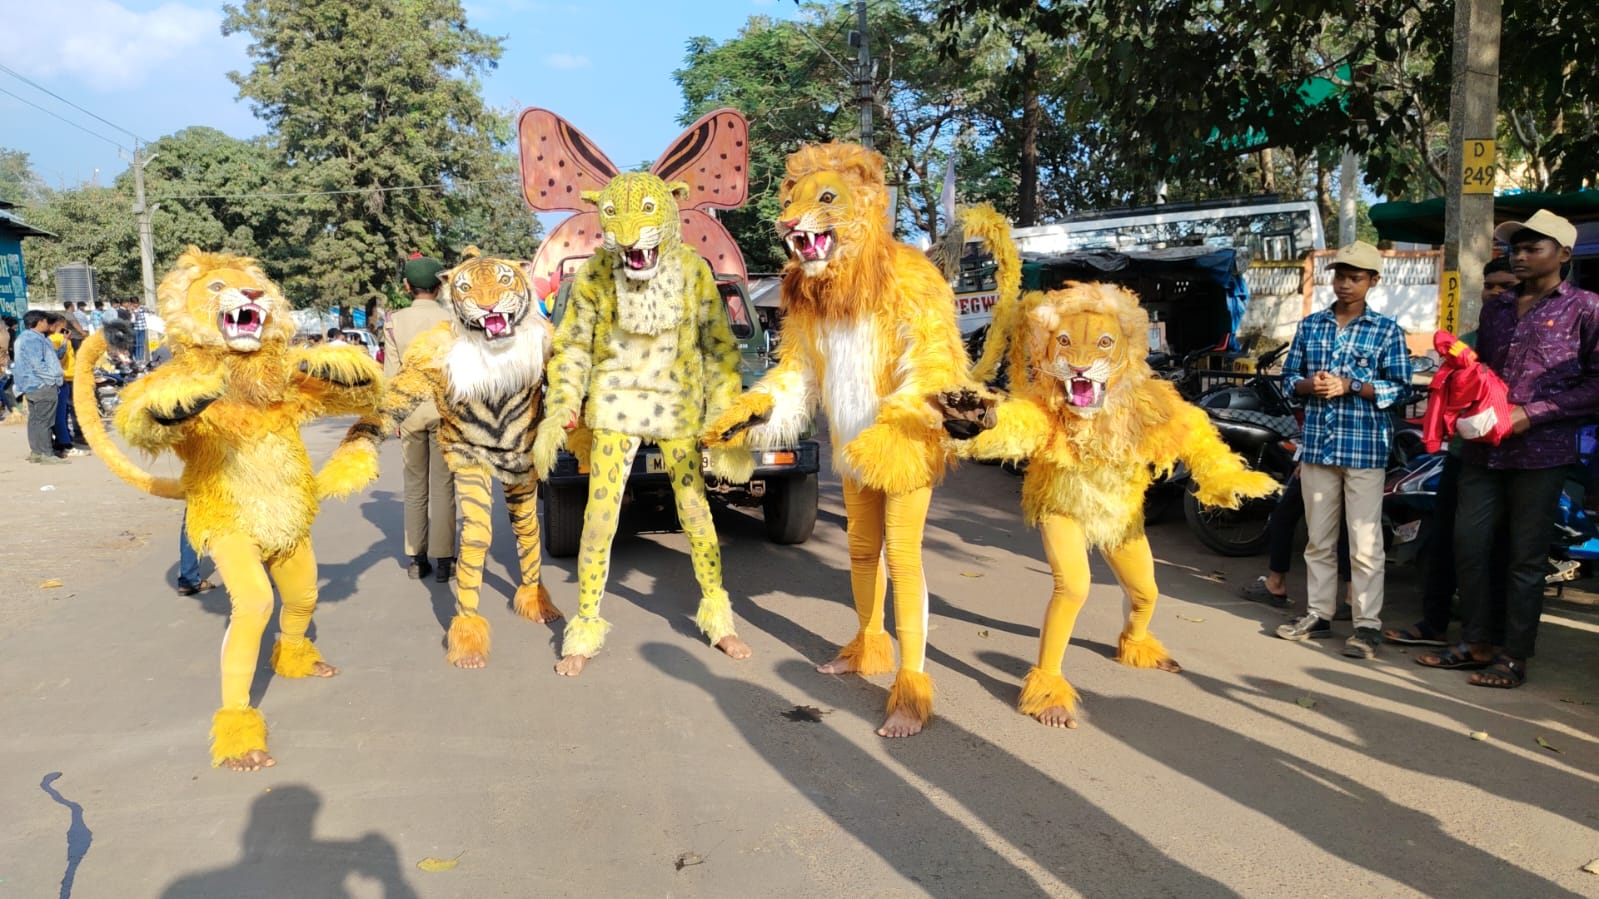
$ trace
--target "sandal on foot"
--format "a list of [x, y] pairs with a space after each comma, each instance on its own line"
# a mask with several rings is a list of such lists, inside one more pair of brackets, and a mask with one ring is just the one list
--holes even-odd
[[1521, 686], [1526, 680], [1525, 663], [1502, 655], [1495, 659], [1489, 669], [1467, 679], [1469, 684], [1482, 687], [1504, 689], [1512, 689]]
[[1448, 641], [1429, 629], [1424, 622], [1419, 622], [1411, 626], [1403, 629], [1391, 629], [1383, 631], [1382, 636], [1386, 642], [1398, 644], [1443, 647], [1449, 646]]
[[1416, 657], [1416, 663], [1429, 668], [1453, 670], [1471, 670], [1487, 668], [1494, 663], [1490, 660], [1484, 660], [1473, 657], [1468, 646], [1462, 643], [1435, 654], [1435, 661], [1427, 661], [1428, 656], [1424, 655]]
[[1286, 608], [1292, 605], [1291, 597], [1285, 593], [1281, 594], [1273, 593], [1267, 586], [1267, 580], [1265, 576], [1260, 576], [1254, 581], [1240, 589], [1240, 595], [1249, 600], [1266, 604], [1275, 608]]
[[177, 588], [177, 594], [184, 596], [191, 596], [214, 589], [215, 585], [204, 579], [202, 579], [197, 585], [185, 585]]

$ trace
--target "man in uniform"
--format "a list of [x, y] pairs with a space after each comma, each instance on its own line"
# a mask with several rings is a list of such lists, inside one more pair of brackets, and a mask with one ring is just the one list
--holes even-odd
[[[400, 437], [403, 459], [405, 499], [405, 551], [411, 558], [409, 576], [416, 580], [434, 572], [437, 581], [444, 584], [453, 576], [456, 537], [454, 481], [438, 445], [439, 414], [433, 400], [426, 400], [401, 424]], [[453, 317], [436, 299], [440, 284], [438, 273], [445, 267], [439, 260], [415, 254], [403, 265], [403, 284], [413, 304], [390, 315], [384, 329], [384, 374], [391, 379], [399, 372], [404, 352], [416, 337]], [[438, 562], [436, 566], [428, 561], [431, 555]]]

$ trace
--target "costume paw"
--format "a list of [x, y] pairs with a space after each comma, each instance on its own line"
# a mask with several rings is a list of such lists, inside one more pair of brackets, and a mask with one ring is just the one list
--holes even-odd
[[568, 413], [553, 412], [546, 416], [537, 429], [532, 455], [533, 464], [540, 480], [546, 479], [554, 467], [559, 452], [565, 444], [568, 434], [568, 424], [575, 419], [575, 415]]
[[312, 641], [304, 638], [292, 639], [279, 636], [274, 645], [271, 657], [271, 664], [275, 673], [285, 678], [301, 678], [311, 676], [315, 671], [316, 663], [324, 661]]
[[737, 635], [729, 598], [724, 590], [716, 593], [703, 596], [696, 613], [696, 624], [712, 645], [716, 645], [725, 637]]
[[874, 675], [887, 673], [894, 670], [895, 664], [894, 652], [892, 640], [886, 631], [880, 631], [874, 634], [860, 632], [847, 644], [838, 651], [837, 658], [847, 663], [852, 670], [863, 675]]
[[[144, 396], [139, 404], [153, 422], [163, 427], [172, 427], [196, 417], [214, 402], [224, 395], [226, 388], [221, 378], [214, 376], [163, 382]], [[118, 415], [119, 426], [123, 425], [124, 416]], [[131, 413], [133, 408], [123, 407]]]
[[1213, 476], [1205, 479], [1196, 490], [1196, 498], [1202, 505], [1236, 509], [1244, 499], [1268, 496], [1280, 492], [1281, 484], [1273, 477], [1263, 472], [1251, 471], [1242, 471], [1217, 477]]
[[350, 388], [365, 387], [381, 380], [381, 368], [363, 351], [354, 347], [328, 347], [308, 351], [298, 364], [298, 370], [308, 378], [328, 382], [339, 387]]
[[1124, 633], [1119, 637], [1116, 661], [1127, 666], [1141, 668], [1150, 668], [1161, 667], [1161, 663], [1172, 661], [1171, 656], [1160, 641], [1147, 633], [1141, 638], [1133, 638]]
[[264, 718], [258, 710], [251, 706], [240, 709], [220, 709], [215, 713], [211, 730], [211, 750], [213, 767], [218, 767], [229, 759], [240, 758], [257, 751], [265, 752], [267, 748], [267, 729]]
[[563, 618], [563, 614], [553, 603], [546, 588], [541, 584], [519, 587], [513, 598], [513, 609], [521, 616], [537, 623], [543, 623]]
[[886, 710], [891, 714], [897, 711], [906, 711], [924, 724], [930, 719], [934, 692], [932, 680], [927, 674], [902, 668], [898, 673], [890, 691]]
[[967, 440], [984, 431], [992, 429], [997, 424], [997, 411], [998, 397], [984, 392], [965, 388], [957, 390], [944, 391], [929, 396], [929, 402], [942, 419], [942, 424], [946, 433], [958, 440]]
[[366, 442], [344, 444], [339, 447], [315, 476], [316, 494], [319, 499], [344, 498], [359, 492], [379, 476], [379, 461], [376, 447]]
[[1079, 694], [1061, 674], [1046, 672], [1036, 666], [1030, 669], [1024, 680], [1017, 708], [1024, 714], [1035, 716], [1050, 708], [1059, 707], [1066, 709], [1068, 713], [1074, 711], [1079, 700]]
[[750, 391], [743, 394], [735, 401], [706, 428], [701, 440], [702, 444], [707, 447], [744, 444], [748, 439], [739, 437], [749, 429], [768, 422], [774, 408], [773, 396], [763, 391]]
[[579, 615], [569, 619], [563, 634], [561, 653], [563, 657], [576, 655], [591, 658], [599, 651], [611, 624], [598, 617], [587, 618]]
[[711, 474], [726, 482], [736, 484], [747, 484], [753, 476], [756, 466], [754, 458], [749, 450], [741, 446], [719, 446], [708, 449]]
[[908, 492], [928, 486], [934, 479], [934, 472], [930, 464], [928, 447], [924, 443], [910, 439], [899, 429], [885, 424], [876, 424], [867, 428], [843, 448], [843, 457], [847, 466], [858, 475], [861, 482], [891, 494]]
[[487, 619], [475, 614], [458, 614], [452, 619], [447, 635], [447, 652], [446, 661], [453, 666], [465, 658], [476, 656], [486, 659], [490, 655], [491, 643], [490, 626]]

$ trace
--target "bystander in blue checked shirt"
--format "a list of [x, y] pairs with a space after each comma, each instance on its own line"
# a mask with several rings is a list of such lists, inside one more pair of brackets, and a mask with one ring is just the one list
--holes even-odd
[[1375, 401], [1349, 394], [1327, 399], [1313, 395], [1304, 397], [1305, 417], [1300, 462], [1347, 468], [1386, 468], [1393, 422], [1387, 409], [1402, 396], [1411, 381], [1412, 369], [1404, 332], [1394, 320], [1368, 309], [1341, 329], [1331, 308], [1317, 312], [1303, 319], [1284, 363], [1282, 378], [1286, 390], [1292, 395], [1296, 384], [1322, 371], [1372, 385]]

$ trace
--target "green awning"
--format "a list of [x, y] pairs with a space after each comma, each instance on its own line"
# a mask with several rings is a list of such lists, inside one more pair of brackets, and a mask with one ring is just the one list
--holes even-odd
[[[1370, 208], [1369, 217], [1381, 240], [1388, 241], [1441, 245], [1444, 241], [1445, 198], [1439, 197], [1420, 202], [1389, 202], [1377, 204]], [[1547, 209], [1576, 223], [1599, 220], [1599, 190], [1587, 190], [1569, 193], [1525, 193], [1501, 195], [1494, 198], [1494, 217], [1496, 223], [1521, 219], [1540, 209]]]

